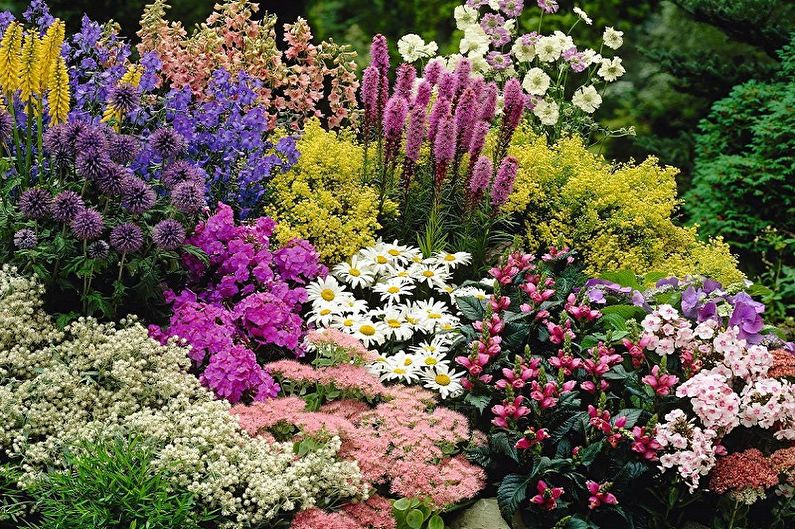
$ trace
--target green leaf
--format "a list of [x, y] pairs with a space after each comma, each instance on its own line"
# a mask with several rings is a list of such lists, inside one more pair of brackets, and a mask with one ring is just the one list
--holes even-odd
[[481, 301], [476, 298], [468, 296], [456, 298], [456, 304], [462, 314], [471, 321], [477, 321], [482, 320], [485, 315], [485, 309]]
[[619, 284], [620, 286], [629, 287], [638, 290], [643, 290], [642, 286], [638, 281], [634, 272], [630, 270], [620, 270], [622, 271], [608, 272], [601, 273], [601, 278]]
[[406, 516], [406, 522], [411, 529], [420, 529], [422, 526], [425, 518], [421, 510], [415, 509], [411, 509]]
[[511, 520], [518, 508], [519, 504], [527, 498], [527, 490], [531, 477], [524, 475], [510, 474], [501, 481], [497, 493], [497, 499], [499, 508], [502, 515], [505, 520]]
[[443, 520], [438, 514], [434, 514], [430, 519], [428, 523], [428, 529], [444, 529], [445, 525]]
[[599, 442], [591, 444], [581, 449], [578, 455], [582, 465], [587, 466], [593, 463], [596, 458], [604, 447], [605, 443], [604, 441], [599, 441]]
[[641, 415], [643, 411], [642, 409], [632, 408], [628, 408], [622, 409], [616, 414], [617, 417], [622, 416], [626, 416], [627, 420], [625, 428], [632, 428], [637, 422]]
[[406, 511], [410, 506], [411, 505], [409, 499], [405, 498], [400, 498], [393, 503], [393, 508], [400, 511]]
[[643, 319], [646, 315], [646, 311], [641, 307], [633, 305], [614, 305], [601, 308], [600, 312], [605, 315], [615, 314], [621, 317], [624, 321], [632, 319], [639, 320]]
[[578, 517], [573, 517], [568, 520], [566, 525], [566, 529], [589, 529], [590, 526], [588, 522]]

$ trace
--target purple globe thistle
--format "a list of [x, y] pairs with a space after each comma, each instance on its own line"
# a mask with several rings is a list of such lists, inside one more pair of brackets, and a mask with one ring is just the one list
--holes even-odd
[[142, 213], [152, 208], [156, 201], [157, 197], [153, 189], [143, 180], [136, 176], [127, 176], [121, 182], [121, 203], [122, 207], [131, 213], [136, 214]]
[[110, 239], [110, 243], [119, 253], [132, 253], [138, 251], [143, 244], [143, 234], [141, 228], [133, 223], [127, 222], [118, 225], [111, 230]]
[[108, 243], [102, 240], [98, 240], [93, 242], [88, 245], [87, 250], [87, 256], [91, 259], [104, 259], [108, 256], [110, 247]]
[[70, 122], [64, 125], [64, 140], [74, 156], [75, 154], [77, 140], [83, 132], [91, 126], [83, 122], [79, 121], [73, 121], [75, 122]]
[[149, 138], [149, 144], [154, 151], [164, 159], [172, 159], [181, 155], [185, 152], [187, 145], [183, 136], [171, 128], [161, 128], [152, 133]]
[[88, 151], [79, 153], [76, 159], [76, 170], [79, 176], [92, 182], [99, 182], [106, 176], [112, 163], [106, 152], [94, 152]]
[[172, 189], [180, 183], [188, 181], [204, 181], [204, 175], [202, 170], [195, 166], [183, 160], [179, 160], [168, 165], [164, 170], [161, 177], [161, 181], [165, 187]]
[[18, 208], [24, 217], [30, 219], [41, 219], [49, 215], [51, 211], [52, 199], [52, 195], [46, 190], [38, 187], [28, 189], [21, 194], [18, 203]]
[[3, 110], [0, 113], [0, 143], [6, 144], [10, 138], [13, 131], [13, 121], [9, 113]]
[[115, 196], [121, 194], [124, 180], [129, 177], [135, 177], [133, 170], [127, 167], [114, 163], [110, 163], [107, 169], [102, 176], [95, 181], [96, 186], [103, 194]]
[[70, 224], [72, 231], [77, 238], [83, 240], [92, 240], [98, 238], [101, 234], [104, 228], [104, 222], [101, 214], [96, 210], [89, 208], [85, 208], [74, 217]]
[[59, 222], [68, 223], [81, 211], [85, 208], [85, 203], [79, 194], [73, 191], [63, 191], [55, 197], [52, 204], [51, 211], [53, 218]]
[[152, 239], [156, 246], [164, 250], [174, 250], [180, 247], [185, 242], [186, 234], [184, 227], [178, 221], [171, 219], [166, 219], [156, 224], [152, 230]]
[[31, 229], [25, 228], [19, 230], [14, 233], [13, 240], [15, 247], [19, 249], [31, 249], [36, 247], [38, 243], [38, 239], [36, 233]]
[[138, 108], [140, 99], [140, 92], [139, 88], [130, 84], [126, 84], [113, 88], [108, 97], [108, 101], [111, 107], [118, 111], [121, 116], [125, 117]]
[[59, 124], [48, 129], [43, 136], [43, 146], [46, 153], [59, 165], [64, 165], [72, 159], [73, 155], [73, 150], [69, 142], [69, 124]]
[[175, 186], [171, 194], [171, 204], [179, 211], [185, 214], [196, 214], [203, 210], [206, 204], [204, 189], [204, 184], [198, 181], [184, 181]]
[[135, 136], [123, 134], [113, 134], [108, 143], [108, 152], [112, 160], [117, 163], [123, 165], [131, 163], [137, 156], [140, 151], [140, 142]]
[[87, 126], [77, 134], [75, 141], [75, 149], [78, 155], [97, 155], [106, 151], [108, 144], [108, 135], [104, 127], [96, 126]]

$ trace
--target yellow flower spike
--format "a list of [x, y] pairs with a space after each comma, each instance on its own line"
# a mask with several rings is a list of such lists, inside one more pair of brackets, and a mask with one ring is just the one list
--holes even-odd
[[49, 112], [52, 125], [64, 122], [66, 121], [70, 105], [70, 93], [68, 72], [65, 60], [59, 55], [56, 66], [53, 70], [49, 83], [48, 101], [49, 103]]
[[21, 25], [14, 20], [7, 28], [0, 43], [0, 90], [7, 94], [15, 92], [19, 88], [20, 80], [21, 54], [22, 39], [23, 33]]
[[122, 85], [127, 84], [137, 87], [139, 86], [144, 70], [143, 66], [136, 64], [131, 64], [125, 73], [118, 82], [118, 86]]
[[40, 50], [40, 38], [34, 33], [30, 32], [24, 36], [22, 48], [20, 80], [20, 98], [22, 102], [27, 103], [33, 100], [35, 96], [40, 95], [41, 91], [41, 84], [38, 73], [37, 63]]
[[40, 90], [50, 89], [49, 83], [53, 76], [53, 72], [57, 68], [61, 51], [65, 37], [65, 27], [64, 22], [59, 19], [55, 19], [55, 21], [50, 25], [41, 41], [40, 48], [38, 55], [38, 79], [40, 83]]

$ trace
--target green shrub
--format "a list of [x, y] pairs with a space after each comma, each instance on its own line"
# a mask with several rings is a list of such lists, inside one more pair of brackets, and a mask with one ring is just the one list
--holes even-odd
[[200, 523], [212, 520], [215, 516], [196, 504], [193, 494], [182, 488], [173, 486], [166, 477], [151, 467], [155, 450], [136, 439], [129, 440], [117, 439], [85, 443], [77, 447], [75, 453], [66, 455], [66, 470], [47, 473], [34, 493], [42, 518], [40, 529], [193, 529], [201, 527]]

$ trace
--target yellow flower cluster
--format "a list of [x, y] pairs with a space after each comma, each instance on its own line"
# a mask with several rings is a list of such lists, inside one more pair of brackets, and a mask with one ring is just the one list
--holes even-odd
[[676, 275], [701, 274], [729, 284], [744, 279], [727, 245], [719, 239], [706, 243], [698, 239], [697, 229], [677, 226], [671, 221], [678, 203], [676, 196], [676, 168], [659, 166], [653, 157], [638, 165], [612, 165], [602, 157], [589, 152], [578, 138], [563, 139], [550, 149], [543, 137], [537, 137], [527, 130], [519, 130], [515, 137], [509, 152], [521, 162], [512, 195], [504, 209], [523, 220], [530, 244], [536, 249], [565, 242], [582, 254], [589, 273], [594, 274], [608, 270], [630, 269], [638, 273], [653, 271]]
[[360, 249], [373, 243], [375, 234], [380, 227], [378, 220], [378, 197], [376, 191], [362, 182], [363, 149], [345, 134], [325, 131], [317, 120], [311, 120], [307, 125], [297, 146], [300, 156], [298, 163], [287, 173], [276, 175], [271, 182], [271, 205], [266, 208], [265, 213], [271, 216], [279, 223], [276, 234], [281, 243], [298, 236], [307, 239], [315, 245], [324, 261], [334, 263], [343, 261]]
[[68, 71], [65, 61], [60, 53], [65, 37], [65, 24], [57, 18], [49, 27], [41, 38], [35, 30], [26, 30], [15, 20], [7, 28], [0, 43], [0, 89], [7, 97], [18, 91], [20, 99], [29, 105], [37, 114], [41, 113], [43, 96], [47, 96], [51, 124], [65, 122], [69, 110], [70, 98]]

